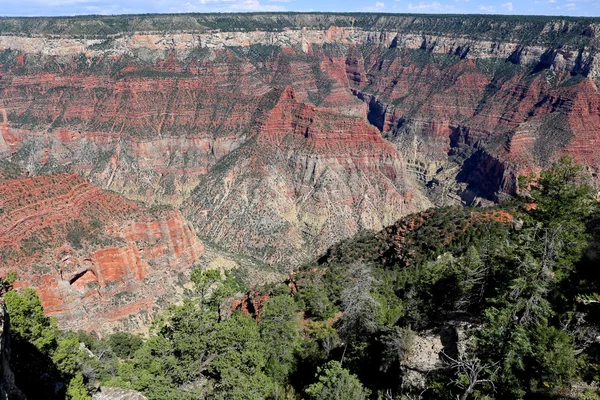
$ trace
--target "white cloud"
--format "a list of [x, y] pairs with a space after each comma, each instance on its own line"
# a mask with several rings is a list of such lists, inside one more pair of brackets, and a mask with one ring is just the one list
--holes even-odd
[[488, 5], [484, 6], [482, 5], [478, 7], [478, 11], [482, 13], [494, 13], [496, 9], [496, 7], [492, 5]]
[[259, 2], [259, 0], [239, 0], [241, 1], [236, 1], [229, 4], [227, 8], [232, 11], [283, 11], [286, 9], [282, 6], [276, 5], [264, 5]]
[[525, 12], [529, 14], [596, 15], [600, 13], [600, 0], [531, 0], [527, 4], [513, 0], [492, 1], [488, 0], [363, 0], [361, 5], [359, 1], [337, 0], [317, 2], [310, 0], [17, 0], [0, 0], [0, 15], [43, 16], [89, 14], [102, 14], [206, 12], [281, 11], [310, 11], [306, 8], [314, 8], [318, 11], [352, 11], [434, 13], [501, 13]]
[[365, 7], [362, 8], [362, 11], [371, 12], [379, 12], [384, 10], [385, 8], [385, 3], [383, 2], [377, 1], [373, 6], [369, 6]]
[[502, 3], [502, 7], [508, 11], [512, 12], [514, 9], [513, 3], [512, 2]]
[[275, 3], [287, 3], [295, 0], [189, 0], [185, 1], [177, 0], [23, 0], [18, 3], [8, 5], [4, 4], [5, 0], [0, 0], [1, 9], [0, 15], [45, 16], [59, 15], [96, 14], [156, 13], [199, 12], [231, 12], [254, 11], [287, 11], [283, 4], [272, 4]]
[[443, 6], [438, 2], [428, 3], [420, 2], [419, 4], [415, 5], [412, 4], [412, 3], [408, 5], [408, 9], [410, 10], [431, 11], [436, 11], [440, 10]]

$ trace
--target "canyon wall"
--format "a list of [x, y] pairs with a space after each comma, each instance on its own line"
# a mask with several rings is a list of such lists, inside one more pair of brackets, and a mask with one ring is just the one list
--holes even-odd
[[401, 154], [389, 143], [384, 140], [376, 129], [361, 118], [345, 116], [329, 108], [319, 108], [300, 102], [294, 88], [288, 87], [279, 92], [275, 104], [252, 129], [249, 142], [228, 157], [229, 162], [218, 163], [192, 195], [185, 210], [192, 220], [197, 222], [200, 231], [236, 251], [253, 253], [270, 263], [288, 263], [288, 267], [298, 265], [309, 258], [326, 250], [329, 245], [354, 234], [359, 230], [383, 228], [403, 216], [418, 211], [431, 203], [412, 184]]
[[55, 316], [62, 328], [104, 332], [119, 330], [143, 330], [160, 309], [173, 301], [189, 273], [190, 268], [202, 254], [203, 247], [194, 230], [177, 209], [150, 210], [97, 188], [76, 174], [64, 173], [28, 178], [0, 179], [0, 276], [12, 270], [17, 274], [16, 290], [24, 286], [36, 288], [47, 315]]
[[599, 74], [597, 52], [599, 22], [594, 19], [563, 19], [543, 17], [287, 14], [205, 15], [188, 15], [7, 19], [0, 22], [0, 71], [1, 155], [17, 160], [33, 174], [47, 168], [78, 170], [99, 186], [120, 192], [130, 199], [180, 206], [223, 157], [246, 143], [268, 98], [284, 87], [293, 86], [299, 101], [331, 109], [342, 116], [363, 118], [378, 128], [402, 152], [407, 167], [426, 187], [426, 191], [437, 204], [498, 200], [501, 193], [514, 193], [517, 174], [541, 168], [565, 152], [571, 152], [595, 177], [599, 160], [595, 150], [599, 126], [596, 82]]
[[[21, 284], [37, 287], [48, 312], [56, 316], [63, 327], [93, 329], [139, 328], [162, 306], [178, 292], [186, 274], [204, 250], [196, 234], [230, 251], [244, 253], [287, 271], [362, 229], [381, 229], [403, 216], [438, 204], [487, 204], [517, 192], [516, 176], [544, 168], [566, 152], [575, 156], [598, 186], [600, 131], [598, 20], [541, 17], [306, 14], [184, 15], [0, 19], [0, 225], [0, 270], [17, 269]], [[25, 171], [16, 178], [12, 169]]]

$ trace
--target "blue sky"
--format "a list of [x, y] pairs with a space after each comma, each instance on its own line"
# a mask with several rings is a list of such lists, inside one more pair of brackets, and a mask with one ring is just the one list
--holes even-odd
[[435, 0], [257, 0], [89, 0], [0, 0], [0, 16], [26, 16], [94, 14], [156, 13], [197, 12], [236, 12], [259, 11], [350, 11], [416, 13], [475, 13], [565, 15], [578, 16], [600, 16], [600, 0]]

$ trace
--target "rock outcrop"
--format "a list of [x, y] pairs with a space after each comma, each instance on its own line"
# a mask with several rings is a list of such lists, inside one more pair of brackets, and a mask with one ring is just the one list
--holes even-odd
[[56, 316], [61, 328], [94, 330], [100, 332], [109, 332], [116, 329], [139, 330], [144, 328], [161, 308], [173, 300], [191, 267], [203, 252], [203, 246], [190, 225], [177, 210], [150, 210], [98, 188], [76, 174], [60, 174], [1, 181], [0, 189], [0, 250], [0, 275], [14, 270], [18, 278], [15, 288], [27, 286], [36, 288], [47, 314]]
[[400, 362], [400, 369], [403, 375], [402, 388], [412, 390], [425, 390], [427, 387], [427, 375], [451, 365], [453, 361], [466, 356], [467, 338], [467, 332], [472, 331], [473, 327], [467, 323], [450, 321], [439, 329], [434, 331], [430, 330], [418, 333], [414, 333], [410, 340], [410, 348], [404, 357]]
[[138, 392], [131, 390], [122, 389], [116, 388], [105, 387], [101, 387], [99, 392], [94, 394], [92, 397], [92, 400], [148, 400], [145, 396]]
[[239, 16], [190, 15], [186, 16], [120, 17], [121, 24], [103, 17], [33, 21], [7, 18], [0, 27], [0, 117], [0, 155], [16, 159], [33, 174], [49, 166], [75, 169], [87, 175], [96, 185], [120, 191], [131, 199], [180, 206], [208, 172], [225, 156], [246, 143], [267, 98], [276, 88], [292, 86], [299, 102], [330, 108], [341, 118], [362, 117], [380, 129], [399, 148], [410, 171], [425, 184], [436, 203], [475, 202], [480, 198], [498, 200], [498, 193], [514, 193], [517, 174], [541, 168], [566, 151], [571, 153], [595, 175], [600, 161], [595, 150], [599, 120], [597, 102], [598, 57], [596, 53], [598, 24], [587, 19], [582, 21], [539, 18], [506, 21], [492, 16], [445, 17], [362, 15], [271, 14]]
[[411, 184], [401, 154], [390, 144], [384, 140], [376, 129], [358, 118], [342, 117], [331, 109], [319, 108], [298, 101], [295, 92], [291, 87], [277, 93], [276, 104], [260, 118], [246, 145], [216, 165], [204, 179], [190, 199], [186, 214], [199, 225], [199, 230], [236, 250], [253, 252], [272, 263], [293, 262], [288, 266], [293, 266], [325, 250], [339, 240], [351, 236], [361, 229], [381, 229], [404, 215], [417, 211], [429, 203]]

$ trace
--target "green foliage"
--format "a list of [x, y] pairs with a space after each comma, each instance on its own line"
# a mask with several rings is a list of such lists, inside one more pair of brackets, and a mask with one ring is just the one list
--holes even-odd
[[120, 358], [128, 358], [132, 356], [134, 352], [138, 350], [142, 346], [143, 342], [142, 338], [136, 335], [131, 334], [126, 332], [118, 332], [111, 335], [108, 340], [111, 348], [115, 355]]
[[391, 369], [396, 365], [398, 366], [409, 356], [414, 340], [415, 332], [408, 328], [401, 328], [397, 326], [394, 326], [382, 332], [380, 339], [382, 346], [381, 366], [380, 369], [385, 372]]
[[323, 367], [318, 369], [317, 381], [306, 388], [305, 391], [309, 399], [314, 400], [363, 400], [367, 399], [369, 395], [369, 391], [365, 389], [357, 377], [351, 374], [336, 361], [331, 361]]
[[[12, 368], [15, 374], [17, 386], [22, 389], [28, 398], [43, 398], [50, 399], [66, 398], [88, 399], [83, 382], [83, 371], [94, 369], [94, 360], [84, 353], [81, 347], [78, 334], [59, 332], [55, 319], [45, 316], [41, 302], [35, 290], [27, 288], [20, 293], [13, 291], [6, 293], [4, 297], [6, 305], [10, 318], [10, 329], [13, 342], [12, 345], [13, 355], [11, 359]], [[56, 384], [70, 382], [67, 386], [67, 393], [56, 390]]]
[[84, 226], [80, 220], [74, 220], [71, 225], [68, 229], [67, 237], [67, 241], [70, 243], [73, 248], [78, 249], [82, 248], [82, 241], [85, 237], [86, 231]]
[[70, 381], [67, 388], [66, 397], [67, 400], [89, 400], [92, 398], [88, 394], [84, 384], [83, 376], [79, 373]]
[[308, 281], [302, 283], [300, 291], [299, 290], [298, 300], [302, 302], [303, 306], [308, 316], [316, 320], [325, 320], [334, 316], [337, 310], [333, 303], [329, 299], [324, 284], [321, 282], [312, 282]]
[[533, 371], [531, 383], [534, 391], [552, 392], [563, 387], [566, 387], [578, 377], [580, 368], [583, 360], [577, 356], [577, 352], [573, 344], [573, 339], [565, 332], [550, 326], [539, 325], [531, 334], [533, 340], [532, 351], [532, 359], [531, 366]]
[[30, 288], [25, 288], [21, 294], [14, 291], [9, 291], [4, 297], [7, 309], [11, 319], [11, 334], [20, 339], [32, 343], [41, 351], [48, 351], [56, 346], [57, 336], [57, 326], [55, 320], [45, 316], [41, 302], [35, 290]]
[[57, 369], [66, 376], [74, 376], [81, 369], [82, 361], [86, 356], [81, 349], [79, 340], [74, 335], [57, 341], [57, 345], [52, 354], [52, 360]]
[[266, 372], [271, 377], [278, 382], [283, 383], [294, 367], [294, 354], [299, 342], [297, 309], [293, 299], [290, 296], [282, 295], [270, 299], [264, 306], [260, 316], [259, 327], [262, 340], [265, 345], [267, 364]]
[[537, 250], [544, 268], [554, 268], [559, 274], [558, 279], [562, 278], [580, 258], [588, 242], [589, 238], [586, 232], [586, 224], [589, 217], [594, 210], [595, 204], [593, 188], [585, 184], [581, 166], [574, 163], [572, 156], [564, 156], [549, 169], [542, 172], [539, 179], [532, 184], [530, 194], [536, 204], [535, 208], [528, 214], [529, 219], [536, 224], [535, 228], [541, 231], [537, 236], [541, 248]]
[[[153, 335], [131, 354], [131, 341], [136, 347], [139, 341], [129, 336], [117, 336], [119, 345], [123, 347], [128, 357], [120, 361], [116, 370], [108, 373], [103, 379], [106, 384], [139, 390], [152, 399], [191, 399], [209, 393], [212, 399], [266, 399], [280, 386], [271, 378], [279, 373], [283, 382], [288, 371], [293, 366], [295, 346], [288, 343], [296, 334], [296, 312], [292, 298], [275, 298], [265, 305], [260, 323], [246, 314], [235, 312], [224, 321], [219, 318], [220, 297], [234, 293], [239, 284], [230, 276], [221, 282], [221, 272], [196, 270], [192, 273], [192, 280], [195, 284], [197, 297], [185, 300], [181, 305], [173, 306], [153, 323]], [[114, 342], [115, 334], [109, 338], [109, 343]], [[120, 349], [111, 344], [116, 354]]]
[[[439, 329], [448, 320], [476, 321], [478, 329], [471, 333], [473, 365], [486, 366], [487, 383], [474, 385], [468, 393], [501, 398], [519, 398], [532, 393], [548, 396], [555, 394], [580, 376], [582, 369], [593, 377], [593, 363], [586, 366], [580, 354], [583, 346], [588, 355], [596, 348], [584, 341], [585, 335], [596, 337], [600, 331], [598, 323], [591, 321], [592, 313], [585, 314], [590, 320], [582, 324], [580, 315], [575, 336], [564, 328], [566, 321], [573, 321], [573, 308], [594, 306], [594, 300], [600, 284], [591, 266], [584, 276], [578, 266], [591, 237], [587, 232], [591, 215], [597, 211], [591, 188], [585, 185], [582, 169], [564, 156], [538, 179], [523, 179], [529, 198], [518, 199], [505, 211], [523, 220], [523, 227], [514, 229], [500, 218], [502, 209], [438, 209], [416, 217], [410, 216], [377, 235], [363, 234], [334, 247], [315, 265], [309, 265], [298, 275], [299, 303], [310, 309], [313, 287], [324, 286], [327, 300], [345, 312], [337, 326], [347, 342], [342, 351], [346, 365], [373, 389], [379, 389], [383, 378], [375, 376], [371, 371], [380, 370], [388, 383], [381, 389], [396, 390], [401, 360], [410, 346], [410, 330]], [[431, 375], [431, 387], [438, 387], [441, 397], [448, 393], [448, 386], [457, 378], [449, 372]], [[369, 260], [371, 272], [359, 278], [353, 260]], [[351, 328], [347, 322], [362, 320], [372, 329]], [[371, 243], [371, 250], [359, 251], [360, 243]], [[585, 295], [568, 285], [584, 285]], [[537, 207], [520, 210], [525, 202], [535, 203]], [[598, 252], [592, 246], [589, 255], [597, 258]], [[319, 314], [311, 311], [310, 316], [319, 320]], [[466, 388], [472, 382], [460, 382]]]
[[275, 384], [264, 372], [267, 365], [267, 349], [264, 342], [262, 342], [258, 326], [250, 317], [237, 313], [222, 324], [215, 338], [218, 347], [216, 350], [219, 355], [215, 358], [212, 369], [217, 381], [216, 389], [217, 398], [252, 399], [259, 399], [266, 398], [274, 390]]
[[73, 248], [77, 249], [81, 249], [85, 241], [96, 241], [102, 228], [102, 223], [96, 218], [94, 218], [87, 224], [78, 219], [73, 220], [67, 227], [67, 232], [66, 239]]
[[[3, 284], [14, 340], [14, 367], [18, 386], [28, 388], [28, 398], [87, 398], [86, 385], [107, 385], [141, 390], [149, 399], [299, 399], [302, 392], [308, 399], [370, 399], [419, 394], [428, 399], [462, 398], [507, 399], [556, 397], [577, 381], [595, 381], [600, 375], [600, 354], [596, 338], [600, 333], [598, 261], [600, 257], [600, 220], [592, 189], [585, 185], [582, 169], [569, 158], [562, 158], [549, 170], [521, 180], [524, 196], [501, 208], [442, 208], [407, 217], [379, 233], [364, 232], [329, 249], [322, 258], [301, 268], [289, 282], [264, 286], [255, 290], [252, 315], [231, 309], [229, 298], [247, 290], [230, 272], [196, 269], [190, 274], [194, 288], [180, 304], [171, 306], [154, 321], [148, 339], [120, 332], [102, 340], [86, 334], [58, 332], [55, 321], [45, 316], [39, 299], [34, 290], [26, 289], [19, 293], [9, 290], [15, 276], [7, 275]], [[410, 386], [406, 363], [415, 355], [417, 338], [424, 333], [445, 332], [441, 367], [427, 375], [427, 391]], [[460, 335], [467, 338], [463, 344], [457, 344], [453, 326], [465, 327]], [[56, 382], [65, 383], [65, 390], [55, 392]], [[524, 223], [510, 224], [514, 216]], [[90, 228], [101, 229], [93, 220]], [[521, 207], [528, 202], [536, 207]]]
[[197, 268], [192, 271], [191, 277], [191, 281], [195, 284], [195, 288], [199, 295], [202, 300], [206, 299], [210, 288], [217, 283], [221, 281], [221, 271], [213, 269], [207, 270], [202, 270], [201, 268]]
[[542, 172], [537, 181], [523, 179], [522, 183], [529, 184], [530, 195], [536, 204], [535, 208], [524, 214], [525, 228], [515, 236], [501, 259], [506, 268], [498, 278], [502, 278], [502, 286], [497, 287], [498, 293], [489, 301], [495, 305], [485, 311], [483, 327], [479, 335], [478, 349], [480, 356], [492, 362], [498, 362], [501, 368], [497, 380], [506, 395], [521, 397], [530, 392], [554, 392], [575, 379], [582, 365], [570, 336], [552, 324], [556, 315], [564, 305], [564, 300], [559, 291], [561, 282], [576, 272], [576, 264], [580, 259], [589, 239], [586, 229], [587, 222], [595, 206], [591, 188], [582, 183], [581, 168], [573, 163], [572, 159], [564, 157], [549, 170]]
[[301, 344], [301, 348], [299, 352], [303, 359], [309, 360], [309, 364], [315, 366], [320, 364], [324, 361], [328, 360], [333, 350], [340, 346], [340, 340], [338, 332], [331, 325], [321, 322], [310, 321], [308, 324], [304, 333], [305, 335], [304, 339]]
[[7, 273], [5, 277], [0, 277], [0, 296], [6, 293], [12, 289], [13, 285], [17, 278], [16, 273], [12, 271], [11, 271]]

